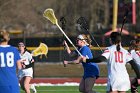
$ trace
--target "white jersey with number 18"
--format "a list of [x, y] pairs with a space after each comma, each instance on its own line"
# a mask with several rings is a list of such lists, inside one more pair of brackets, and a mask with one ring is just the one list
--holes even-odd
[[126, 63], [131, 60], [132, 60], [132, 58], [129, 52], [120, 46], [120, 51], [117, 51], [116, 46], [117, 45], [113, 45], [111, 46], [106, 48], [106, 49], [102, 55], [102, 56], [106, 57], [107, 61], [108, 60], [107, 64], [108, 68], [108, 82], [107, 86], [108, 84], [107, 89], [108, 91], [112, 89], [112, 91], [128, 91], [130, 88], [130, 82], [128, 73], [126, 69]]

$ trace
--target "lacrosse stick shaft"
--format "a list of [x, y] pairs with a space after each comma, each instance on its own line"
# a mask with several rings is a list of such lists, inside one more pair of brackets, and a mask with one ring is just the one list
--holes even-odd
[[75, 49], [80, 56], [83, 57], [82, 55], [75, 46], [69, 38], [62, 29], [58, 24], [57, 22], [56, 24], [60, 30], [70, 43]]
[[121, 35], [122, 31], [122, 30], [127, 18], [129, 11], [129, 7], [126, 6], [126, 11], [124, 15], [122, 25], [120, 33]]
[[[66, 21], [64, 17], [61, 17], [60, 19], [60, 23], [61, 21], [63, 32], [65, 29], [65, 27]], [[66, 64], [64, 64], [65, 55], [64, 54], [66, 47], [64, 43], [63, 46], [63, 50], [64, 48], [63, 53], [63, 59], [62, 63], [63, 61], [63, 66], [66, 67]], [[65, 40], [65, 36], [63, 34], [62, 40], [64, 41]]]
[[123, 21], [120, 33], [122, 33], [122, 31], [124, 24], [126, 20], [127, 19], [123, 19]]
[[77, 21], [78, 25], [79, 23], [83, 29], [85, 29], [90, 36], [93, 41], [94, 41], [101, 51], [102, 53], [103, 51], [95, 39], [89, 31], [88, 28], [87, 22], [85, 18], [84, 17], [80, 17]]
[[101, 51], [103, 54], [103, 51], [95, 39], [91, 34], [89, 31], [87, 31], [93, 40]]

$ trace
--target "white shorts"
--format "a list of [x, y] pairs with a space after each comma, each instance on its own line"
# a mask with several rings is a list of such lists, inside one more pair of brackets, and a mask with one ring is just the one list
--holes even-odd
[[24, 77], [26, 76], [33, 77], [33, 69], [31, 68], [26, 68], [28, 69], [23, 69], [19, 71], [18, 72], [18, 79], [20, 80]]
[[130, 84], [130, 80], [128, 78], [120, 79], [119, 80], [119, 76], [117, 79], [112, 81], [108, 81], [107, 87], [107, 91], [110, 91], [111, 89], [109, 88], [112, 88], [112, 92], [113, 91], [128, 91], [129, 90], [131, 85]]

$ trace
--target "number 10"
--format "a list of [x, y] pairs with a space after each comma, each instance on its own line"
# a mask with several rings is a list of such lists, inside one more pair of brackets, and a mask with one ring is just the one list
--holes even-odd
[[114, 54], [115, 52], [115, 62], [123, 63], [123, 53], [119, 51], [115, 51]]

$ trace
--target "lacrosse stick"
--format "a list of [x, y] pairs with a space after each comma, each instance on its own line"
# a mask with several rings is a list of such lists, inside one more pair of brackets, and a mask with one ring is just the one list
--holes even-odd
[[[48, 48], [46, 44], [42, 43], [40, 43], [39, 47], [38, 47], [34, 50], [32, 51], [31, 55], [34, 57], [41, 55], [42, 58], [42, 55], [47, 55], [48, 51]], [[32, 66], [34, 66], [34, 61], [33, 63], [31, 58], [30, 63], [31, 64], [26, 65], [23, 63], [21, 64], [25, 65], [26, 69], [27, 68], [33, 67], [33, 70], [35, 68]]]
[[121, 35], [123, 27], [126, 21], [128, 13], [129, 13], [129, 9], [130, 8], [126, 7], [126, 11], [124, 15], [122, 25], [120, 33]]
[[[62, 27], [63, 30], [65, 30], [66, 24], [66, 19], [63, 17], [61, 17], [60, 20]], [[66, 47], [65, 44], [63, 44], [63, 48], [65, 51]], [[63, 60], [65, 59], [64, 52], [63, 50]], [[63, 62], [63, 66], [66, 67], [66, 64], [64, 64], [64, 60]], [[63, 42], [65, 39], [64, 34], [63, 36]]]
[[46, 44], [42, 43], [40, 43], [39, 47], [38, 47], [34, 50], [33, 50], [31, 54], [32, 54], [32, 56], [47, 55], [48, 53], [48, 46]]
[[102, 53], [103, 51], [95, 39], [89, 31], [88, 29], [88, 25], [86, 19], [84, 17], [80, 17], [77, 21], [77, 22], [83, 30], [87, 30], [86, 31], [91, 37], [93, 41], [94, 41], [101, 51]]
[[80, 56], [83, 57], [82, 55], [75, 46], [69, 38], [65, 33], [61, 27], [59, 26], [57, 18], [55, 16], [53, 9], [49, 9], [51, 8], [47, 9], [46, 9], [43, 14], [44, 17], [49, 20], [60, 29], [60, 30], [69, 42], [75, 49]]

